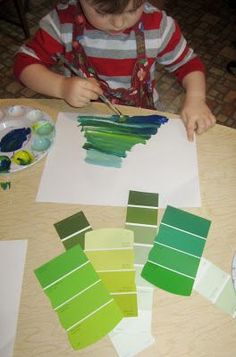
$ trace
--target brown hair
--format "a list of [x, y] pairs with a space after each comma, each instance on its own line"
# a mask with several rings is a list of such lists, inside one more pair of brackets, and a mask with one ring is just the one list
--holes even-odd
[[[88, 0], [89, 4], [94, 7], [100, 12], [107, 14], [109, 14], [122, 13], [126, 7], [127, 7], [131, 0]], [[133, 8], [136, 9], [144, 3], [144, 0], [133, 0]]]

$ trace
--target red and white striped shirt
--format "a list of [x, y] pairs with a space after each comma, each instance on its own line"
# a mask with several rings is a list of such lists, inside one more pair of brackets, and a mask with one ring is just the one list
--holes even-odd
[[[156, 63], [163, 65], [168, 71], [173, 73], [180, 81], [188, 74], [194, 71], [204, 71], [204, 67], [200, 59], [188, 45], [180, 30], [177, 23], [163, 11], [161, 11], [147, 2], [144, 6], [144, 10], [140, 20], [144, 28], [146, 55], [149, 62], [151, 79], [154, 79], [154, 74], [156, 70]], [[137, 57], [137, 50], [134, 29], [131, 28], [120, 34], [114, 35], [98, 30], [86, 22], [83, 36], [80, 41], [90, 62], [95, 69], [99, 78], [107, 82], [111, 88], [130, 88], [131, 77]], [[77, 0], [69, 0], [66, 4], [60, 3], [47, 15], [40, 22], [40, 27], [33, 39], [21, 47], [16, 56], [14, 67], [14, 74], [18, 78], [25, 67], [31, 64], [42, 64], [50, 67], [56, 63], [55, 57], [56, 53], [62, 53], [70, 62], [73, 57], [73, 50], [72, 46], [73, 36], [73, 23], [74, 25], [77, 4]], [[65, 76], [71, 76], [69, 69], [65, 67]], [[157, 102], [158, 94], [153, 92], [154, 102]]]

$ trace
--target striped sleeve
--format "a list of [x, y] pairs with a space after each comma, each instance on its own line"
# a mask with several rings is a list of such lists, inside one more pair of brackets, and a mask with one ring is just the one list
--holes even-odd
[[172, 73], [181, 81], [188, 74], [194, 71], [204, 71], [204, 65], [200, 59], [188, 45], [185, 38], [183, 36], [177, 22], [170, 17], [166, 15], [166, 13], [162, 11], [162, 17], [160, 25], [161, 44], [158, 51], [157, 62], [165, 67], [167, 71]]
[[49, 67], [53, 65], [57, 61], [52, 57], [58, 52], [62, 53], [64, 50], [64, 45], [62, 39], [61, 26], [60, 21], [57, 10], [54, 9], [40, 21], [40, 28], [36, 33], [33, 39], [29, 41], [21, 47], [16, 55], [13, 71], [15, 76], [19, 79], [21, 73], [25, 67], [31, 64], [42, 64]]

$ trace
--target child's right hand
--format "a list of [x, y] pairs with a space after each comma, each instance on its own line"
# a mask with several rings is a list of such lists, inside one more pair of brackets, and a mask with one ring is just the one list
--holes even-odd
[[64, 77], [62, 82], [61, 93], [62, 93], [61, 97], [69, 104], [75, 107], [82, 107], [89, 103], [92, 100], [97, 100], [99, 96], [103, 94], [102, 90], [100, 87], [98, 82], [93, 78], [84, 79], [77, 77]]

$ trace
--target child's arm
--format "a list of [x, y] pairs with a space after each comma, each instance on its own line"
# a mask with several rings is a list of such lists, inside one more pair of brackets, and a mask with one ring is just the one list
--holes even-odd
[[77, 107], [81, 107], [87, 104], [91, 100], [96, 100], [103, 93], [99, 85], [95, 79], [83, 79], [76, 77], [66, 77], [60, 74], [55, 73], [43, 65], [41, 64], [32, 64], [24, 68], [20, 75], [20, 80], [29, 88], [37, 92], [54, 97], [64, 99], [68, 103], [73, 106]]
[[162, 11], [159, 15], [161, 20], [159, 25], [161, 37], [159, 42], [160, 46], [158, 51], [157, 61], [162, 65], [164, 65], [168, 72], [173, 73], [182, 84], [186, 91], [186, 96], [181, 111], [181, 115], [187, 131], [188, 139], [193, 141], [194, 132], [200, 134], [212, 126], [213, 126], [216, 120], [205, 102], [205, 86], [204, 65], [200, 59], [188, 45], [177, 22], [172, 18], [166, 15], [166, 13]]
[[182, 84], [186, 91], [186, 96], [182, 108], [181, 112], [181, 116], [185, 125], [187, 132], [188, 140], [192, 141], [194, 136], [194, 132], [201, 134], [215, 124], [216, 120], [210, 109], [208, 107], [206, 103], [205, 90], [205, 77], [203, 72], [199, 71], [195, 71], [186, 75], [183, 79]]

